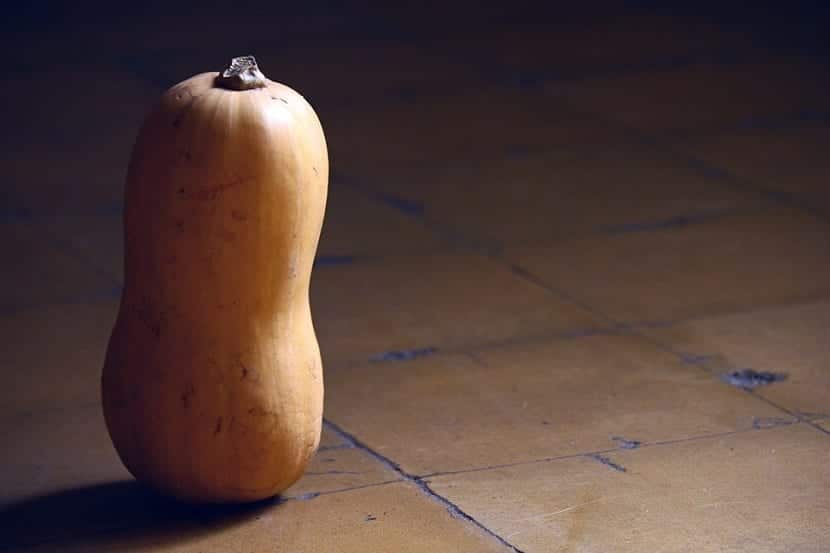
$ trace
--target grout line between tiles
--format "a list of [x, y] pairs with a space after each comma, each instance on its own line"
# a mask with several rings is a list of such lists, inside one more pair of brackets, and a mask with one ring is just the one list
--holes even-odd
[[485, 526], [448, 499], [432, 490], [426, 481], [405, 471], [401, 466], [362, 442], [328, 419], [324, 419], [325, 424], [347, 442], [362, 450], [379, 462], [400, 476], [404, 480], [416, 486], [422, 493], [443, 506], [452, 517], [467, 522], [497, 541], [514, 553], [524, 553], [518, 548], [496, 533]]
[[[594, 458], [601, 457], [607, 454], [618, 453], [627, 453], [646, 448], [663, 446], [710, 439], [714, 439], [752, 432], [762, 432], [784, 425], [780, 424], [761, 428], [751, 427], [743, 429], [675, 439], [659, 440], [651, 442], [644, 442], [634, 449], [627, 449], [618, 447], [558, 456], [547, 457], [525, 461], [484, 466], [448, 471], [439, 471], [418, 476], [414, 478], [422, 479], [478, 472], [553, 462], [581, 458]], [[810, 424], [806, 421], [797, 420], [787, 425]]]
[[670, 141], [685, 141], [727, 134], [745, 133], [755, 131], [769, 132], [794, 130], [810, 126], [826, 126], [830, 121], [830, 112], [808, 108], [800, 110], [794, 113], [768, 116], [752, 116], [736, 124], [724, 125], [715, 125], [687, 130], [673, 131], [667, 131], [666, 138]]
[[87, 254], [83, 249], [76, 246], [67, 240], [53, 235], [56, 244], [62, 247], [64, 251], [79, 261], [87, 266], [100, 276], [110, 281], [113, 286], [113, 290], [118, 289], [119, 291], [124, 284], [118, 276], [99, 264], [95, 257]]
[[[283, 497], [279, 496], [257, 502], [261, 505], [272, 505], [276, 506], [297, 501], [308, 501], [321, 496], [332, 495], [402, 482], [402, 479], [395, 479], [321, 492], [311, 492], [294, 496]], [[68, 539], [72, 540], [76, 536], [71, 535], [44, 538], [35, 536], [34, 539], [7, 543], [0, 542], [0, 552], [6, 552], [19, 551], [19, 547], [42, 547], [51, 544], [58, 544], [63, 540]], [[94, 533], [93, 539], [106, 538], [110, 536], [117, 537], [119, 532], [133, 529], [133, 525], [129, 523], [117, 523], [110, 526], [106, 526]]]
[[[680, 352], [661, 343], [642, 331], [654, 328], [668, 328], [694, 321], [705, 320], [712, 317], [751, 314], [761, 310], [811, 304], [830, 300], [830, 293], [808, 298], [801, 298], [791, 301], [720, 312], [708, 312], [704, 314], [661, 321], [612, 322], [609, 326], [589, 327], [535, 334], [517, 335], [502, 339], [463, 344], [455, 346], [435, 348], [433, 353], [440, 355], [467, 355], [475, 358], [479, 352], [520, 345], [529, 345], [586, 338], [600, 336], [615, 336], [632, 335], [637, 336], [651, 343], [659, 349], [677, 357], [686, 365], [702, 365], [711, 360], [709, 356], [704, 356]], [[326, 362], [327, 366], [339, 370], [362, 366], [368, 362], [381, 363], [401, 363], [399, 359], [388, 360], [355, 359], [342, 362]]]
[[800, 211], [824, 222], [830, 222], [830, 213], [822, 209], [814, 207], [808, 200], [797, 197], [793, 194], [758, 183], [751, 179], [742, 178], [703, 159], [689, 154], [671, 146], [661, 146], [657, 150], [677, 158], [706, 179], [735, 189], [748, 190], [765, 198], [775, 204], [800, 210]]
[[784, 192], [755, 182], [751, 179], [740, 178], [726, 170], [709, 163], [669, 143], [657, 133], [650, 133], [620, 122], [609, 119], [596, 112], [579, 108], [568, 102], [562, 101], [571, 111], [584, 117], [618, 129], [640, 146], [644, 147], [668, 157], [710, 182], [752, 192], [778, 205], [799, 209], [803, 212], [825, 222], [830, 222], [830, 213], [814, 207], [806, 200], [802, 200]]
[[762, 395], [754, 390], [744, 390], [748, 393], [773, 407], [782, 411], [795, 418], [798, 423], [804, 423], [813, 428], [825, 434], [830, 435], [830, 431], [824, 428], [816, 422], [822, 420], [822, 418], [815, 419], [798, 411], [793, 411], [782, 406]]
[[82, 265], [90, 269], [98, 276], [108, 281], [116, 287], [120, 287], [122, 284], [119, 278], [108, 270], [104, 268], [91, 256], [86, 253], [83, 249], [78, 247], [69, 240], [52, 231], [46, 226], [37, 226], [36, 229], [41, 232], [52, 241], [57, 250], [67, 254]]
[[830, 430], [826, 429], [822, 426], [818, 424], [814, 421], [805, 421], [808, 425], [821, 432], [829, 436], [830, 436]]
[[99, 400], [94, 402], [89, 402], [64, 405], [58, 405], [47, 407], [39, 407], [36, 409], [26, 409], [12, 410], [5, 412], [1, 418], [5, 422], [14, 421], [19, 419], [36, 418], [43, 416], [50, 416], [63, 413], [67, 414], [78, 411], [83, 411], [95, 409], [102, 409], [102, 405]]
[[[566, 292], [550, 285], [542, 279], [521, 266], [496, 258], [496, 260], [520, 269], [517, 273], [537, 285], [567, 302], [571, 303], [608, 322], [615, 326], [624, 328], [625, 323], [618, 321], [612, 317], [587, 303], [575, 298]], [[657, 348], [676, 357], [684, 364], [695, 366], [711, 375], [712, 371], [708, 370], [701, 359], [690, 359], [689, 356], [677, 351], [669, 345], [635, 327], [628, 327], [631, 334], [645, 340]], [[763, 399], [772, 406], [788, 414], [793, 414], [756, 394], [751, 394], [754, 398]]]
[[[747, 179], [738, 179], [723, 169], [712, 166], [703, 161], [662, 143], [658, 137], [653, 137], [648, 133], [608, 119], [594, 112], [578, 109], [569, 104], [567, 108], [576, 114], [622, 130], [625, 134], [635, 139], [636, 143], [680, 161], [689, 169], [696, 169], [704, 179], [742, 188], [746, 188], [771, 200], [776, 203], [798, 208], [819, 219], [830, 222], [830, 215], [815, 210], [791, 197], [758, 185]], [[691, 364], [711, 374], [699, 360], [692, 360], [661, 341], [643, 332], [636, 327], [622, 322], [561, 289], [554, 287], [526, 268], [503, 257], [499, 248], [490, 246], [482, 250], [473, 248], [473, 252], [481, 254], [506, 267], [519, 277], [611, 324], [611, 329], [625, 329], [647, 341], [656, 347], [679, 358], [685, 364]], [[420, 211], [418, 219], [427, 227], [433, 226], [434, 221], [427, 220]], [[372, 188], [356, 182], [356, 188], [372, 194]], [[770, 402], [766, 403], [788, 414], [792, 414], [787, 410]], [[750, 394], [757, 398], [766, 400], [756, 394]], [[703, 219], [704, 224], [709, 219]]]
[[[729, 217], [758, 214], [765, 211], [765, 206], [749, 206], [702, 210], [680, 213], [666, 217], [632, 221], [620, 224], [606, 225], [563, 233], [548, 240], [536, 242], [532, 241], [513, 242], [509, 245], [514, 248], [533, 246], [543, 247], [565, 242], [626, 234], [659, 232], [680, 228], [686, 228], [704, 225]], [[390, 202], [389, 197], [380, 193], [374, 185], [361, 182], [357, 178], [340, 176], [345, 185], [372, 201], [394, 209], [399, 213], [417, 221], [426, 229], [445, 241], [452, 251], [456, 248], [485, 255], [497, 255], [504, 251], [506, 245], [491, 238], [477, 236], [430, 216], [426, 211], [426, 205], [418, 202], [397, 198]], [[417, 204], [417, 210], [396, 208], [396, 203]], [[379, 261], [397, 256], [374, 256], [370, 260]], [[429, 252], [421, 255], [429, 255], [435, 252]]]
[[276, 501], [280, 504], [293, 501], [304, 501], [314, 499], [321, 496], [332, 495], [363, 489], [397, 483], [404, 481], [402, 478], [395, 478], [397, 479], [387, 480], [343, 488], [318, 492], [308, 492], [294, 496], [278, 497]]
[[[548, 70], [528, 68], [515, 68], [503, 63], [495, 66], [491, 63], [482, 66], [480, 61], [476, 63], [479, 72], [484, 76], [486, 82], [491, 83], [498, 87], [510, 89], [531, 89], [544, 91], [543, 86], [549, 83], [568, 83], [612, 76], [616, 77], [648, 72], [652, 74], [683, 69], [697, 65], [715, 65], [727, 67], [739, 67], [756, 62], [759, 54], [766, 56], [779, 54], [777, 47], [769, 47], [759, 44], [753, 44], [747, 51], [742, 50], [737, 53], [724, 51], [724, 47], [713, 49], [705, 47], [657, 58], [644, 64], [628, 63], [622, 62], [603, 67], [603, 71], [592, 73], [565, 75]], [[792, 113], [755, 116], [733, 125], [681, 131], [681, 134], [711, 134], [715, 132], [733, 132], [755, 128], [759, 125], [785, 126], [819, 122], [825, 125], [830, 119], [830, 112], [809, 107]], [[635, 130], [617, 121], [608, 120], [591, 111], [576, 109], [572, 104], [567, 107], [574, 113], [578, 113], [628, 131]], [[816, 56], [799, 52], [789, 52], [786, 56], [801, 59], [809, 59]], [[566, 104], [566, 100], [559, 98], [560, 103]]]
[[[807, 200], [801, 200], [778, 190], [758, 184], [750, 179], [741, 179], [724, 170], [714, 166], [673, 146], [657, 133], [650, 133], [608, 118], [594, 111], [579, 108], [563, 98], [557, 100], [574, 114], [621, 131], [640, 145], [669, 156], [676, 161], [679, 161], [689, 169], [694, 169], [706, 179], [735, 188], [747, 189], [768, 199], [779, 205], [784, 205], [800, 209], [804, 212], [825, 221], [830, 221], [830, 213], [813, 207]], [[788, 117], [783, 116], [775, 118], [780, 122], [804, 121], [816, 118], [812, 110], [802, 110]], [[535, 84], [539, 86], [555, 80], [543, 79]], [[827, 114], [818, 113], [818, 119], [826, 122]], [[740, 129], [747, 123], [738, 123], [735, 128]], [[497, 83], [505, 77], [495, 77]]]

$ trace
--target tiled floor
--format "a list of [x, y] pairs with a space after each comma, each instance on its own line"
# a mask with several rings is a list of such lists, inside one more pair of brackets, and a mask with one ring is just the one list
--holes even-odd
[[[9, 113], [0, 161], [4, 169], [1, 253], [5, 261], [0, 316], [4, 342], [0, 360], [0, 551], [583, 552], [822, 552], [830, 550], [830, 114], [827, 63], [809, 51], [777, 48], [746, 26], [644, 10], [604, 17], [596, 14], [552, 26], [473, 25], [465, 32], [446, 24], [431, 33], [380, 13], [356, 22], [337, 14], [258, 14], [253, 22], [208, 20], [188, 30], [185, 17], [122, 19], [103, 27], [84, 22], [24, 37], [16, 77], [33, 108]], [[133, 483], [111, 446], [100, 408], [99, 375], [122, 283], [121, 207], [124, 171], [137, 126], [163, 86], [226, 63], [242, 47], [257, 55], [266, 74], [303, 92], [318, 110], [329, 140], [332, 168], [328, 211], [313, 278], [312, 307], [324, 360], [326, 401], [322, 444], [303, 478], [280, 498], [250, 506], [196, 509], [165, 502]]]

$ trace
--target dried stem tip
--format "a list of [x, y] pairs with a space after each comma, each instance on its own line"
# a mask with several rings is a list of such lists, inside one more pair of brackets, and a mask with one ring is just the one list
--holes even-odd
[[254, 56], [242, 56], [233, 58], [229, 67], [223, 72], [216, 77], [216, 84], [221, 87], [234, 90], [246, 90], [265, 87], [267, 78], [261, 73], [258, 67]]

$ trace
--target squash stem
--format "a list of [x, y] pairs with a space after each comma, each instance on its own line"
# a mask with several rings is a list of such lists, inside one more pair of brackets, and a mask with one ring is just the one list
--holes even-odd
[[216, 85], [226, 89], [237, 90], [246, 90], [265, 87], [267, 83], [267, 79], [259, 69], [254, 56], [248, 56], [236, 57], [232, 59], [230, 66], [217, 76], [215, 81]]

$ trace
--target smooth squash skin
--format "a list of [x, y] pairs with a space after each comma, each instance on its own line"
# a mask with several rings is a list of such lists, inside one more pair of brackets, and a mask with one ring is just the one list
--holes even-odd
[[323, 374], [309, 303], [309, 284], [326, 205], [329, 167], [326, 143], [319, 119], [305, 99], [291, 88], [264, 78], [254, 64], [245, 68], [241, 87], [221, 85], [216, 72], [197, 75], [170, 88], [144, 122], [135, 144], [127, 176], [124, 219], [125, 281], [119, 310], [109, 342], [102, 375], [102, 395], [105, 420], [114, 445], [125, 466], [139, 480], [182, 500], [196, 502], [245, 502], [274, 496], [298, 480], [319, 445], [323, 403]]

